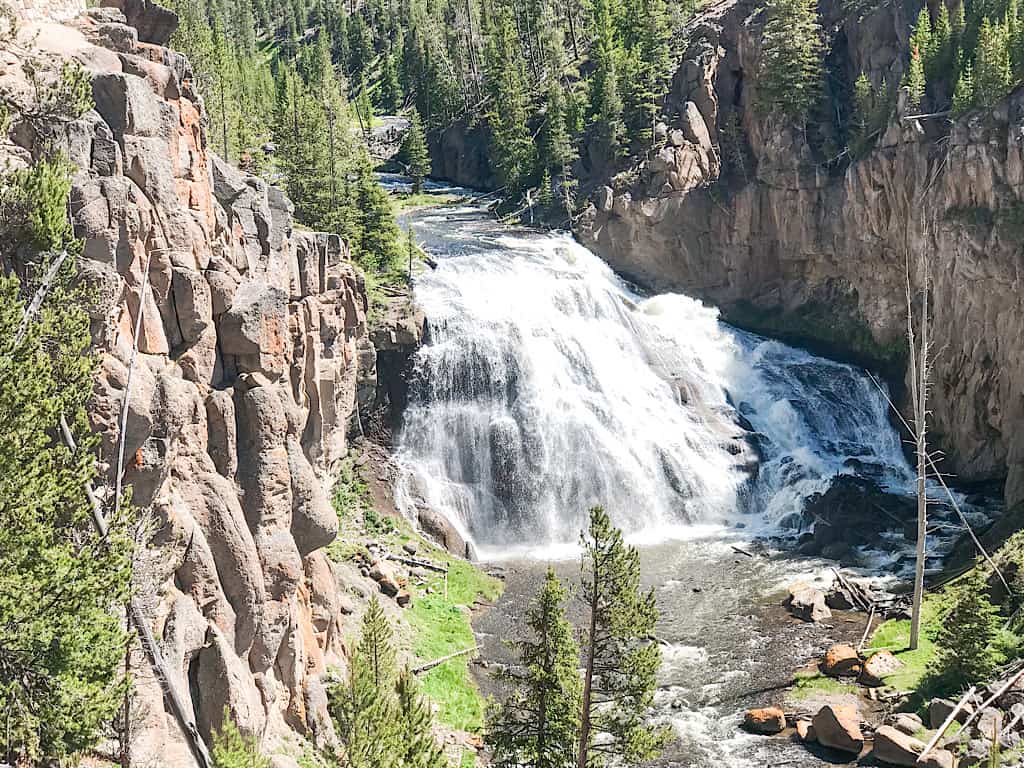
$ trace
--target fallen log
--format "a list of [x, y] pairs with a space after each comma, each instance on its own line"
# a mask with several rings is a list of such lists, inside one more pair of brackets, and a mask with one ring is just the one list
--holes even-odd
[[731, 549], [738, 553], [750, 558], [754, 558], [755, 555], [735, 545], [731, 545]]
[[441, 566], [428, 560], [389, 553], [387, 559], [399, 562], [416, 567], [420, 567], [440, 573], [448, 573], [448, 566]]
[[412, 673], [417, 675], [430, 670], [448, 661], [471, 653], [477, 650], [477, 646], [473, 646], [439, 658], [426, 663], [412, 669]]

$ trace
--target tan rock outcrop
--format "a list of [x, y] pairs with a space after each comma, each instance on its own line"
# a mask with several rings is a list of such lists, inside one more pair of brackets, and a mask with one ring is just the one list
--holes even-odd
[[[916, 287], [923, 281], [915, 266], [921, 253], [930, 256], [934, 348], [944, 351], [933, 361], [933, 437], [945, 450], [944, 469], [965, 481], [1004, 480], [1008, 505], [1024, 500], [1024, 401], [1017, 392], [1024, 377], [1024, 298], [1019, 285], [1019, 223], [1024, 201], [1024, 92], [1020, 88], [992, 110], [969, 113], [955, 122], [946, 137], [937, 122], [907, 120], [904, 101], [870, 152], [843, 165], [812, 149], [804, 134], [756, 110], [762, 13], [754, 0], [715, 3], [696, 16], [688, 31], [689, 46], [677, 71], [667, 103], [669, 143], [613, 179], [591, 179], [593, 205], [577, 226], [577, 235], [619, 271], [651, 289], [684, 291], [721, 307], [725, 320], [881, 368], [897, 382], [905, 375], [905, 269], [909, 253]], [[906, 32], [912, 22], [903, 8], [882, 5], [851, 17], [837, 0], [821, 3], [822, 16], [839, 20], [830, 39], [843, 42], [833, 65], [852, 82], [862, 71], [877, 85], [897, 82], [907, 61]], [[712, 148], [706, 151], [694, 107], [708, 130]], [[690, 137], [672, 139], [674, 129]]]
[[[93, 8], [60, 25], [71, 4], [32, 0], [39, 12], [22, 14], [25, 47], [34, 40], [58, 62], [72, 56], [92, 73], [95, 108], [67, 127], [63, 143], [76, 168], [70, 206], [76, 233], [85, 242], [80, 271], [99, 298], [90, 309], [94, 343], [102, 357], [91, 416], [101, 440], [100, 485], [114, 485], [119, 444], [124, 442], [124, 483], [132, 488], [132, 502], [153, 517], [154, 534], [137, 587], [172, 674], [204, 738], [220, 728], [225, 710], [243, 732], [261, 740], [269, 752], [289, 728], [322, 744], [333, 740], [321, 677], [329, 665], [344, 665], [340, 624], [344, 599], [323, 548], [337, 536], [338, 522], [325, 487], [334, 464], [346, 453], [348, 421], [357, 405], [357, 382], [375, 376], [367, 332], [365, 288], [340, 237], [293, 230], [290, 204], [283, 193], [217, 159], [207, 147], [202, 99], [192, 89], [192, 73], [185, 57], [162, 47], [177, 20], [147, 0], [118, 0], [117, 7]], [[142, 713], [132, 763], [193, 766], [186, 742], [141, 656], [134, 712]], [[30, 121], [15, 113], [12, 134], [30, 152], [39, 140]], [[0, 86], [15, 94], [24, 91], [17, 65], [0, 71]], [[120, 427], [133, 346], [137, 346], [123, 436]]]

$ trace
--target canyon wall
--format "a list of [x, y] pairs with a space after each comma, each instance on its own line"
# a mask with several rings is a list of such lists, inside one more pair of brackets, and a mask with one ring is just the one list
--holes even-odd
[[[591, 203], [577, 228], [578, 236], [620, 272], [655, 290], [680, 290], [719, 306], [725, 320], [881, 369], [892, 381], [901, 382], [906, 370], [907, 261], [915, 287], [922, 285], [921, 255], [930, 262], [933, 348], [931, 440], [946, 453], [941, 467], [963, 481], [1005, 481], [1005, 500], [1012, 505], [1024, 499], [1024, 298], [1021, 275], [1024, 224], [1024, 92], [1016, 91], [994, 109], [973, 112], [949, 124], [948, 119], [908, 119], [904, 94], [872, 150], [857, 159], [833, 158], [811, 147], [806, 134], [756, 109], [762, 11], [749, 0], [726, 0], [708, 7], [688, 28], [686, 50], [666, 104], [667, 123], [657, 131], [664, 142], [634, 166], [610, 179], [590, 180]], [[863, 70], [875, 85], [898, 82], [904, 66], [910, 25], [919, 7], [912, 3], [853, 9], [826, 1], [820, 5], [831, 42], [830, 72], [851, 84]]]
[[[321, 677], [329, 665], [344, 665], [340, 620], [345, 611], [335, 572], [323, 549], [336, 537], [338, 521], [327, 494], [331, 468], [347, 451], [347, 432], [353, 410], [375, 390], [375, 354], [366, 332], [366, 291], [341, 238], [294, 229], [291, 204], [281, 191], [239, 171], [213, 154], [206, 141], [203, 106], [185, 57], [164, 47], [177, 22], [173, 15], [143, 0], [127, 0], [122, 8], [84, 8], [69, 22], [64, 7], [21, 14], [22, 46], [6, 49], [0, 62], [0, 89], [16, 105], [10, 139], [0, 149], [8, 168], [30, 163], [55, 143], [77, 167], [69, 204], [76, 233], [85, 242], [79, 275], [92, 290], [92, 333], [102, 361], [90, 416], [102, 439], [100, 487], [114, 487], [121, 441], [124, 449], [124, 482], [149, 526], [135, 575], [137, 594], [200, 734], [208, 740], [227, 715], [270, 750], [296, 733], [322, 744], [333, 739]], [[43, 61], [78, 60], [91, 74], [95, 107], [75, 122], [41, 126], [26, 117], [33, 96], [20, 64], [33, 45]], [[163, 705], [159, 683], [140, 653], [134, 663], [132, 765], [193, 766], [183, 733]], [[129, 379], [130, 387], [124, 434], [119, 427]], [[276, 755], [275, 766], [296, 765]]]

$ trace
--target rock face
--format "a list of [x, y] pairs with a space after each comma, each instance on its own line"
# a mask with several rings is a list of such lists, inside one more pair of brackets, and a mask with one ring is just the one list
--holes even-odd
[[[339, 525], [324, 486], [332, 466], [347, 450], [347, 430], [360, 376], [373, 376], [374, 355], [366, 356], [365, 290], [340, 237], [293, 230], [290, 203], [280, 191], [214, 157], [206, 142], [202, 99], [191, 89], [191, 70], [183, 55], [140, 41], [130, 21], [153, 40], [165, 40], [175, 21], [147, 0], [125, 0], [127, 17], [117, 8], [90, 9], [65, 26], [41, 20], [22, 29], [56, 56], [74, 56], [92, 73], [95, 109], [67, 127], [62, 143], [76, 168], [70, 204], [76, 233], [85, 241], [80, 273], [99, 298], [90, 309], [94, 342], [103, 359], [90, 415], [101, 440], [100, 485], [113, 485], [119, 443], [124, 440], [125, 482], [133, 488], [133, 503], [152, 519], [153, 540], [137, 571], [137, 589], [178, 688], [204, 738], [220, 727], [226, 710], [244, 734], [255, 736], [269, 749], [292, 730], [323, 744], [333, 739], [321, 677], [328, 664], [341, 665], [341, 596], [323, 548], [335, 538]], [[136, 676], [141, 735], [133, 740], [133, 765], [192, 766], [189, 750], [174, 719], [165, 711], [160, 689], [140, 654]], [[30, 122], [16, 115], [12, 135], [25, 149], [38, 154], [41, 143]], [[124, 433], [119, 429], [133, 347], [137, 345]], [[18, 67], [5, 67], [0, 84], [18, 93]]]
[[[1005, 497], [1010, 506], [1024, 498], [1024, 403], [1015, 384], [1024, 378], [1024, 299], [1019, 289], [1019, 224], [1024, 188], [1024, 90], [1017, 91], [992, 110], [961, 117], [940, 143], [939, 127], [902, 119], [904, 103], [868, 154], [838, 167], [782, 121], [756, 111], [761, 29], [765, 19], [754, 0], [724, 0], [699, 13], [688, 29], [688, 45], [665, 105], [668, 142], [616, 179], [589, 179], [593, 203], [577, 227], [579, 237], [622, 273], [653, 289], [684, 291], [719, 305], [726, 320], [882, 368], [897, 383], [905, 376], [905, 266], [909, 255], [916, 287], [923, 283], [917, 256], [930, 255], [934, 348], [944, 351], [933, 363], [933, 435], [946, 451], [945, 470], [971, 481], [1005, 480]], [[919, 5], [887, 4], [849, 15], [838, 0], [820, 3], [826, 27], [834, 30], [829, 68], [851, 83], [864, 71], [874, 85], [897, 82], [907, 60], [907, 36]]]

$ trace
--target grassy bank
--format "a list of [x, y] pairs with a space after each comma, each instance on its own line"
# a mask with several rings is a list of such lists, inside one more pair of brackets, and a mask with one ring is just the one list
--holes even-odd
[[[410, 665], [417, 666], [475, 646], [470, 618], [472, 606], [478, 601], [493, 602], [501, 594], [502, 582], [484, 573], [471, 563], [453, 555], [417, 534], [405, 519], [384, 515], [374, 507], [371, 491], [360, 468], [350, 459], [343, 462], [335, 488], [333, 501], [340, 521], [339, 537], [328, 548], [329, 557], [338, 561], [356, 560], [367, 556], [365, 542], [369, 537], [397, 554], [410, 541], [417, 545], [417, 557], [448, 566], [447, 575], [432, 572], [422, 585], [408, 584], [413, 596], [411, 606], [402, 612], [397, 633], [401, 646], [411, 654]], [[450, 728], [479, 733], [483, 728], [484, 702], [472, 679], [468, 665], [475, 654], [471, 653], [449, 660], [419, 676], [425, 692], [437, 705], [439, 721]], [[375, 471], [371, 464], [366, 464], [368, 474]]]

